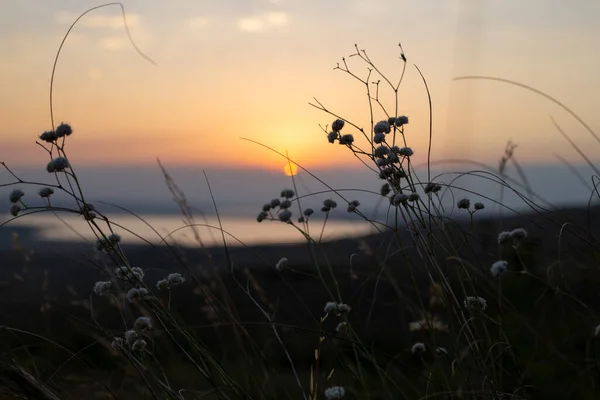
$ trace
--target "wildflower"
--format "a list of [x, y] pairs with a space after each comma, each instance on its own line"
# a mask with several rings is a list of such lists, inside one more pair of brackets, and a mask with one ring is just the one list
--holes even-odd
[[129, 330], [124, 333], [125, 342], [126, 344], [130, 345], [137, 339], [139, 335], [138, 334], [135, 330]]
[[331, 400], [342, 399], [345, 395], [345, 390], [343, 387], [339, 386], [333, 386], [329, 388], [327, 388], [324, 392], [325, 397], [327, 400]]
[[504, 231], [499, 234], [497, 239], [498, 243], [498, 244], [502, 244], [507, 243], [512, 240], [511, 232], [508, 232]]
[[424, 191], [426, 194], [433, 193], [437, 193], [440, 189], [441, 191], [441, 185], [430, 182], [425, 186]]
[[409, 123], [408, 117], [406, 116], [400, 116], [395, 119], [395, 122], [396, 126], [401, 126]]
[[408, 200], [412, 202], [419, 200], [420, 197], [418, 193], [414, 192], [412, 193], [410, 193], [408, 197]]
[[376, 165], [380, 167], [386, 166], [389, 162], [388, 159], [382, 158], [380, 158], [376, 160]]
[[122, 348], [124, 343], [123, 338], [117, 337], [116, 337], [112, 340], [111, 345], [112, 347], [116, 349], [118, 349]]
[[126, 297], [128, 301], [133, 303], [134, 301], [141, 300], [148, 296], [149, 294], [148, 290], [144, 288], [131, 288], [127, 293]]
[[464, 199], [459, 200], [457, 204], [457, 207], [460, 209], [468, 209], [470, 206], [470, 200], [466, 198], [462, 198]]
[[392, 205], [397, 206], [398, 206], [403, 203], [404, 203], [408, 200], [408, 196], [406, 194], [400, 193], [396, 193], [390, 200]]
[[385, 134], [378, 132], [377, 134], [376, 132], [373, 138], [374, 143], [379, 144], [385, 141]]
[[138, 317], [134, 323], [134, 330], [137, 332], [141, 332], [152, 329], [152, 324], [150, 318], [146, 317]]
[[61, 123], [56, 129], [55, 133], [57, 137], [62, 137], [71, 135], [73, 131], [70, 125], [65, 123]]
[[275, 268], [277, 271], [281, 271], [287, 267], [289, 263], [288, 259], [284, 257], [277, 262]]
[[341, 322], [337, 325], [336, 329], [336, 332], [341, 333], [343, 333], [347, 331], [347, 323], [345, 322]]
[[389, 184], [388, 183], [384, 183], [386, 184], [383, 184], [380, 190], [380, 194], [383, 196], [387, 196], [390, 193], [391, 189]]
[[99, 281], [95, 283], [93, 288], [93, 292], [99, 296], [103, 296], [109, 293], [112, 286], [112, 283], [109, 281]]
[[288, 199], [294, 197], [295, 193], [293, 190], [289, 189], [283, 189], [281, 193], [281, 197]]
[[480, 202], [476, 202], [474, 205], [474, 209], [477, 210], [481, 210], [485, 208], [485, 205], [484, 204]]
[[343, 145], [350, 145], [352, 144], [354, 140], [353, 135], [349, 134], [344, 134], [346, 135], [342, 135], [339, 141], [340, 144]]
[[343, 120], [339, 119], [336, 119], [332, 124], [332, 130], [336, 132], [339, 132], [343, 128], [345, 123]]
[[388, 147], [383, 145], [381, 145], [374, 149], [374, 156], [380, 158], [382, 158], [388, 155], [389, 151]]
[[54, 192], [54, 191], [52, 188], [46, 187], [39, 190], [38, 193], [42, 198], [47, 198], [51, 196]]
[[465, 299], [463, 304], [465, 308], [478, 308], [482, 311], [484, 311], [487, 307], [487, 301], [484, 299], [480, 297], [469, 296]]
[[261, 222], [268, 217], [268, 213], [264, 211], [261, 211], [258, 215], [256, 219], [257, 219], [257, 222]]
[[526, 238], [527, 236], [527, 232], [525, 229], [521, 228], [516, 228], [518, 229], [515, 229], [510, 232], [511, 238], [515, 240], [516, 241], [520, 241]]
[[355, 200], [352, 200], [348, 205], [347, 211], [350, 212], [351, 212], [355, 211], [358, 206], [360, 205], [359, 201]]
[[291, 220], [292, 214], [288, 209], [283, 209], [283, 210], [279, 212], [278, 216], [280, 220], [284, 222], [288, 222]]
[[414, 154], [413, 150], [409, 147], [404, 147], [400, 149], [399, 154], [404, 155], [402, 156], [408, 157], [412, 156]]
[[308, 208], [304, 210], [303, 214], [308, 217], [309, 216], [313, 214], [314, 212], [315, 211], [311, 208]]
[[16, 217], [21, 210], [21, 209], [17, 204], [13, 204], [10, 208], [10, 214]]
[[339, 303], [338, 305], [337, 303], [337, 314], [340, 315], [349, 313], [351, 310], [351, 309], [348, 305], [343, 303]]
[[24, 193], [22, 190], [18, 189], [14, 189], [11, 193], [9, 197], [9, 199], [11, 203], [15, 203], [19, 202], [24, 195]]
[[67, 159], [63, 157], [57, 157], [49, 162], [47, 165], [47, 171], [50, 173], [57, 172], [61, 172], [70, 167], [70, 165]]
[[142, 351], [145, 349], [145, 348], [147, 344], [145, 340], [143, 339], [137, 339], [133, 344], [131, 348], [133, 352]]
[[292, 204], [290, 200], [286, 199], [281, 202], [280, 207], [282, 209], [286, 209], [290, 207], [291, 207]]
[[181, 274], [177, 273], [172, 273], [167, 276], [167, 281], [169, 285], [169, 287], [173, 287], [178, 286], [184, 283], [185, 279]]
[[381, 121], [377, 123], [374, 128], [374, 132], [375, 134], [380, 133], [390, 133], [391, 129], [390, 125], [388, 121]]
[[120, 266], [115, 271], [116, 276], [121, 279], [130, 280], [137, 280], [142, 281], [144, 276], [144, 271], [140, 267], [136, 267]]
[[297, 221], [298, 223], [302, 223], [306, 222], [306, 218], [305, 220], [304, 216], [299, 216], [301, 217], [298, 217]]
[[329, 143], [334, 143], [337, 138], [338, 140], [339, 134], [340, 133], [332, 131], [327, 136]]
[[416, 342], [411, 348], [411, 353], [414, 354], [418, 352], [418, 351], [423, 352], [427, 351], [426, 350], [426, 347], [424, 343], [420, 342]]
[[157, 288], [160, 290], [165, 290], [169, 289], [169, 285], [166, 279], [162, 279], [157, 282]]
[[324, 310], [327, 314], [337, 311], [337, 303], [329, 301], [329, 302], [326, 303]]
[[326, 199], [323, 204], [325, 204], [323, 205], [332, 209], [337, 207], [337, 203], [334, 200], [330, 199]]
[[38, 137], [42, 140], [50, 143], [56, 140], [58, 137], [55, 131], [45, 131]]
[[271, 208], [271, 204], [269, 203], [267, 203], [262, 206], [262, 211], [264, 212], [268, 212]]
[[271, 208], [274, 208], [280, 205], [280, 200], [278, 199], [274, 199], [270, 201]]
[[490, 270], [491, 273], [494, 278], [497, 278], [507, 271], [508, 262], [503, 260], [500, 261], [494, 262], [491, 267]]

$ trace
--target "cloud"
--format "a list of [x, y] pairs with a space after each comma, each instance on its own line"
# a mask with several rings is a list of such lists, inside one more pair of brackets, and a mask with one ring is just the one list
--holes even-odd
[[[94, 29], [110, 29], [117, 30], [124, 29], [125, 25], [121, 13], [116, 14], [88, 14], [78, 21], [77, 26], [81, 26]], [[79, 14], [67, 11], [63, 11], [55, 13], [55, 20], [60, 23], [71, 25], [80, 15]], [[140, 16], [137, 14], [126, 13], [126, 20], [128, 28], [134, 28], [140, 26]]]
[[283, 12], [270, 12], [257, 15], [238, 19], [237, 26], [239, 30], [246, 32], [259, 32], [274, 27], [281, 27], [289, 24], [289, 17], [287, 13]]
[[127, 37], [117, 36], [107, 36], [99, 39], [99, 45], [103, 48], [107, 50], [114, 51], [121, 51], [131, 46], [131, 45]]

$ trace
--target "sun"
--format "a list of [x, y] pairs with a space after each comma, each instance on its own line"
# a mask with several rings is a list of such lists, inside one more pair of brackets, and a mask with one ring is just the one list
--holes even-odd
[[286, 176], [289, 176], [296, 175], [298, 171], [297, 165], [292, 163], [286, 163], [283, 169], [284, 172]]

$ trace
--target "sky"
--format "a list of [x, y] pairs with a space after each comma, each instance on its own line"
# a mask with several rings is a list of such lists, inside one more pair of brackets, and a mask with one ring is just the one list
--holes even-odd
[[[370, 130], [369, 106], [364, 86], [350, 75], [334, 68], [345, 56], [351, 71], [364, 80], [368, 67], [356, 57], [350, 57], [357, 43], [387, 78], [396, 83], [402, 71], [399, 42], [408, 61], [399, 94], [399, 114], [410, 117], [405, 136], [418, 164], [426, 161], [429, 138], [428, 95], [415, 65], [422, 71], [430, 91], [433, 109], [432, 160], [469, 159], [495, 166], [509, 139], [518, 144], [516, 155], [523, 166], [558, 165], [557, 155], [575, 164], [583, 160], [554, 127], [551, 116], [594, 163], [600, 160], [600, 145], [571, 115], [541, 96], [501, 82], [453, 79], [462, 76], [493, 76], [523, 83], [549, 94], [576, 112], [593, 129], [599, 131], [600, 54], [598, 50], [600, 5], [597, 1], [529, 0], [486, 1], [482, 0], [291, 0], [133, 1], [123, 1], [131, 38], [146, 57], [139, 54], [128, 39], [119, 6], [103, 7], [84, 16], [69, 34], [57, 64], [53, 101], [55, 122], [69, 122], [75, 131], [68, 139], [67, 152], [72, 163], [90, 171], [110, 171], [90, 179], [109, 188], [113, 171], [135, 183], [145, 169], [157, 172], [156, 158], [169, 166], [195, 172], [201, 181], [202, 168], [221, 179], [239, 175], [248, 192], [257, 187], [247, 171], [266, 171], [283, 176], [286, 160], [272, 151], [241, 138], [251, 139], [286, 154], [305, 168], [331, 172], [333, 178], [364, 168], [345, 147], [329, 144], [320, 125], [331, 125], [333, 117], [308, 105], [316, 98], [334, 113]], [[54, 58], [64, 34], [83, 11], [102, 3], [86, 0], [4, 1], [0, 18], [0, 78], [0, 161], [24, 170], [43, 169], [48, 157], [35, 141], [43, 131], [50, 129], [49, 86]], [[382, 82], [380, 100], [394, 113], [394, 94]], [[385, 118], [375, 103], [374, 121]], [[151, 196], [152, 183], [139, 190]], [[359, 135], [347, 126], [343, 132]]]

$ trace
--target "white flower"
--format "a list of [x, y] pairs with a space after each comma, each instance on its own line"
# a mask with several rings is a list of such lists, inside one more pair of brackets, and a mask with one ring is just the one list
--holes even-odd
[[138, 337], [138, 333], [134, 330], [129, 330], [124, 333], [125, 342], [129, 345], [131, 345]]
[[289, 263], [288, 259], [284, 257], [277, 262], [275, 268], [277, 271], [281, 271], [287, 267]]
[[496, 278], [505, 273], [507, 269], [508, 263], [507, 261], [501, 260], [502, 261], [497, 261], [493, 263], [490, 269], [490, 271], [493, 277]]
[[147, 289], [143, 288], [131, 288], [127, 293], [126, 297], [129, 302], [133, 302], [137, 300], [140, 300], [146, 297], [148, 297], [149, 293]]
[[519, 241], [524, 239], [527, 238], [527, 232], [525, 229], [521, 228], [519, 228], [512, 230], [510, 233], [511, 238], [516, 241]]
[[329, 301], [330, 302], [327, 302], [324, 309], [325, 313], [331, 313], [337, 311], [337, 303]]
[[95, 293], [99, 296], [103, 296], [109, 293], [112, 286], [112, 283], [109, 281], [99, 281], [94, 284], [93, 291]]
[[51, 173], [64, 171], [65, 169], [70, 167], [70, 165], [67, 159], [63, 157], [58, 157], [50, 161], [47, 165], [47, 171]]
[[339, 386], [334, 386], [329, 388], [324, 391], [324, 394], [327, 400], [329, 400], [342, 399], [345, 395], [345, 390], [343, 387]]
[[484, 311], [487, 307], [487, 301], [481, 297], [468, 296], [464, 301], [464, 307], [469, 309], [474, 308], [474, 309], [478, 308], [482, 311]]
[[169, 289], [169, 285], [166, 279], [162, 279], [157, 282], [157, 288], [160, 290], [165, 290]]
[[22, 190], [18, 189], [14, 189], [11, 193], [9, 197], [9, 199], [11, 203], [15, 203], [19, 202], [24, 195], [24, 193]]
[[511, 233], [512, 232], [508, 232], [504, 231], [499, 234], [497, 239], [498, 243], [498, 244], [502, 244], [507, 243], [512, 240]]
[[177, 273], [172, 273], [168, 275], [166, 279], [169, 285], [169, 287], [172, 287], [180, 285], [184, 283], [185, 279], [181, 274]]
[[411, 353], [414, 354], [419, 351], [424, 352], [426, 351], [426, 347], [424, 343], [420, 342], [418, 342], [414, 344], [411, 349]]
[[116, 268], [115, 273], [118, 278], [126, 280], [133, 280], [133, 281], [137, 280], [142, 281], [144, 275], [144, 271], [139, 267], [132, 267], [123, 266]]
[[142, 332], [146, 330], [148, 330], [152, 328], [152, 324], [150, 318], [146, 317], [138, 317], [134, 323], [134, 330], [137, 332]]

